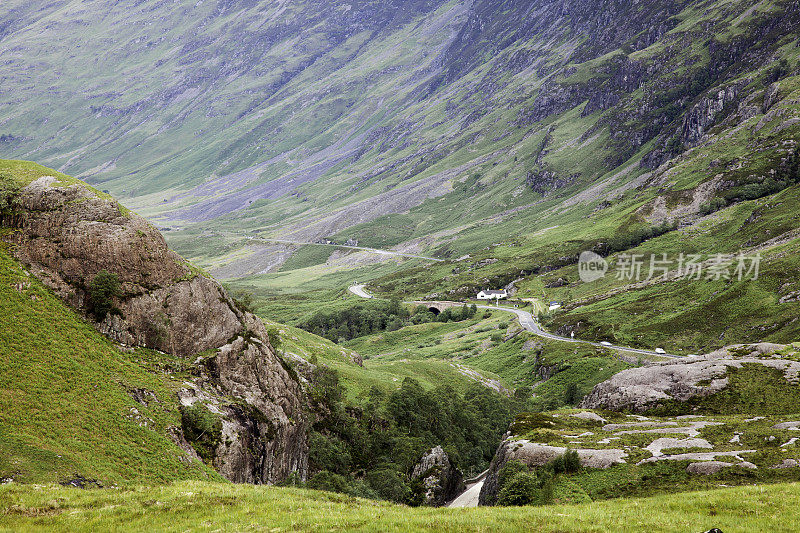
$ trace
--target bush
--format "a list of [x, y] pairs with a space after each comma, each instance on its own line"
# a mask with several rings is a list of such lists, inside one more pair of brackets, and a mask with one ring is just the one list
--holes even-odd
[[564, 400], [566, 405], [574, 406], [578, 404], [582, 398], [580, 394], [576, 383], [570, 383], [566, 388], [564, 394]]
[[498, 476], [498, 488], [502, 489], [505, 484], [512, 478], [518, 474], [528, 472], [528, 466], [518, 460], [509, 460], [500, 470]]
[[650, 239], [663, 235], [677, 228], [677, 222], [665, 222], [658, 225], [639, 227], [627, 233], [620, 233], [610, 238], [607, 243], [598, 245], [593, 249], [602, 255], [606, 255], [627, 250], [635, 247]]
[[319, 472], [309, 479], [306, 487], [317, 490], [323, 490], [332, 492], [347, 493], [350, 485], [348, 478], [345, 476], [324, 470]]
[[406, 482], [403, 475], [395, 468], [386, 467], [368, 472], [365, 479], [369, 487], [373, 489], [381, 498], [396, 502], [405, 502], [410, 500], [413, 494], [410, 486]]
[[550, 466], [555, 474], [564, 473], [572, 473], [577, 472], [580, 468], [580, 459], [576, 450], [567, 450], [565, 454], [553, 460], [548, 466]]
[[13, 210], [17, 207], [17, 196], [20, 188], [15, 179], [10, 174], [0, 173], [0, 213]]
[[345, 443], [336, 437], [327, 437], [316, 431], [312, 431], [309, 438], [309, 467], [314, 471], [327, 471], [339, 474], [347, 474], [352, 464], [352, 459], [349, 451]]
[[235, 304], [240, 310], [251, 313], [254, 312], [254, 302], [252, 294], [248, 292], [244, 291], [239, 291], [233, 296], [233, 300]]
[[267, 329], [268, 340], [271, 346], [277, 351], [281, 347], [282, 343], [279, 332], [277, 328], [272, 326]]
[[540, 496], [540, 481], [536, 474], [532, 472], [519, 472], [514, 475], [507, 481], [499, 492], [497, 503], [502, 506], [517, 506], [528, 505], [538, 503]]
[[215, 450], [221, 439], [222, 425], [221, 420], [214, 414], [201, 404], [197, 404], [187, 407], [181, 407], [181, 424], [185, 438], [190, 442], [192, 446], [201, 458], [207, 463], [211, 463], [214, 457]]
[[89, 286], [89, 300], [91, 311], [98, 321], [102, 321], [108, 313], [115, 309], [113, 306], [113, 298], [121, 296], [121, 288], [119, 279], [117, 275], [106, 270], [101, 270], [94, 278]]
[[339, 373], [335, 370], [323, 365], [318, 365], [313, 371], [311, 379], [310, 397], [315, 403], [328, 406], [329, 408], [340, 402], [343, 396], [343, 392], [339, 382]]

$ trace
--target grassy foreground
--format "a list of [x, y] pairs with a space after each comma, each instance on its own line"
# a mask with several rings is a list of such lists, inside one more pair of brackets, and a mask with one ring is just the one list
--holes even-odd
[[716, 526], [726, 533], [761, 531], [800, 531], [800, 516], [795, 509], [800, 493], [800, 484], [753, 486], [668, 495], [639, 499], [623, 499], [584, 504], [536, 507], [452, 509], [415, 508], [354, 498], [338, 494], [296, 489], [186, 481], [150, 488], [85, 490], [55, 486], [13, 484], [0, 487], [0, 529], [17, 531], [122, 530], [173, 531], [200, 530], [233, 531], [445, 531], [516, 531], [565, 532], [626, 531], [701, 532]]

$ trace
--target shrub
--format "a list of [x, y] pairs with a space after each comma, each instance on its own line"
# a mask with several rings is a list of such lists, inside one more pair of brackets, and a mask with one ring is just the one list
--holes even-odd
[[272, 347], [277, 351], [281, 347], [282, 343], [278, 329], [273, 326], [267, 329], [267, 333], [269, 342]]
[[308, 488], [319, 490], [323, 490], [332, 492], [347, 493], [349, 488], [349, 482], [348, 478], [342, 475], [324, 470], [314, 475], [307, 483]]
[[113, 303], [113, 298], [121, 296], [121, 288], [119, 279], [117, 275], [106, 270], [101, 270], [94, 278], [89, 286], [89, 300], [91, 311], [98, 321], [102, 321], [108, 313], [114, 310]]
[[537, 503], [540, 498], [540, 481], [534, 472], [519, 472], [514, 475], [507, 481], [499, 492], [497, 503], [502, 506], [519, 506]]
[[567, 450], [564, 455], [558, 457], [551, 462], [549, 466], [550, 466], [555, 474], [562, 473], [572, 473], [577, 472], [580, 468], [580, 459], [576, 450]]
[[727, 202], [724, 198], [718, 197], [713, 197], [710, 201], [705, 203], [700, 206], [699, 211], [700, 216], [706, 216], [719, 210], [727, 206]]
[[520, 473], [528, 472], [528, 466], [518, 460], [509, 460], [500, 470], [498, 476], [498, 489], [502, 489], [507, 482], [516, 475]]
[[197, 404], [187, 407], [181, 407], [181, 423], [184, 435], [198, 454], [205, 462], [209, 463], [213, 460], [215, 450], [221, 439], [222, 425], [221, 420], [214, 414], [201, 404]]
[[254, 303], [252, 294], [244, 291], [240, 291], [233, 296], [233, 300], [235, 304], [240, 310], [251, 313], [254, 312]]
[[403, 475], [396, 468], [386, 467], [368, 472], [365, 479], [367, 483], [381, 498], [392, 501], [399, 502], [405, 502], [410, 500], [413, 495], [411, 488], [406, 482]]
[[349, 451], [345, 443], [336, 437], [327, 437], [316, 431], [312, 431], [309, 438], [309, 465], [312, 470], [327, 471], [339, 474], [347, 474], [352, 464], [352, 459]]
[[564, 397], [565, 404], [570, 405], [575, 405], [579, 403], [582, 398], [580, 394], [576, 383], [572, 382], [565, 388]]
[[19, 186], [11, 175], [6, 173], [0, 173], [0, 213], [12, 210], [17, 207], [17, 196], [20, 188]]

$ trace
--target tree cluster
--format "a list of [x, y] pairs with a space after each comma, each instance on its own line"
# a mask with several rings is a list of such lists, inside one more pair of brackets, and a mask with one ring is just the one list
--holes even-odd
[[423, 490], [410, 476], [415, 465], [425, 451], [439, 444], [444, 448], [453, 463], [468, 476], [486, 469], [513, 415], [528, 407], [524, 397], [508, 398], [478, 384], [461, 394], [447, 384], [426, 391], [415, 379], [406, 378], [398, 389], [388, 394], [375, 387], [361, 395], [354, 405], [343, 402], [344, 394], [335, 371], [323, 366], [317, 366], [312, 379], [312, 400], [321, 416], [314, 426], [310, 438], [310, 475], [307, 487], [342, 492], [363, 497], [383, 499], [414, 505], [420, 503]]
[[371, 302], [333, 311], [319, 311], [307, 320], [299, 324], [300, 328], [335, 342], [342, 342], [355, 338], [385, 331], [394, 331], [409, 325], [431, 322], [445, 322], [466, 320], [475, 316], [477, 309], [475, 305], [452, 309], [447, 309], [437, 315], [425, 306], [418, 306], [412, 312], [398, 300]]

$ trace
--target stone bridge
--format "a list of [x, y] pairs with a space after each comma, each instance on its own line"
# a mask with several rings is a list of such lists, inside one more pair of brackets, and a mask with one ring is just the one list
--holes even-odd
[[443, 311], [448, 308], [461, 307], [465, 304], [462, 302], [438, 301], [413, 301], [412, 304], [420, 306], [420, 305], [425, 306], [432, 312], [437, 315]]

